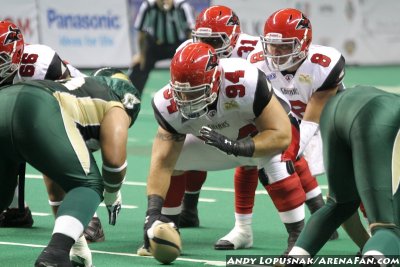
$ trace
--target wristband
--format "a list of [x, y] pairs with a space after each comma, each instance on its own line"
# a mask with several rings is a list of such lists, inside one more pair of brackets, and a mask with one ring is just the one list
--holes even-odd
[[119, 189], [122, 185], [125, 180], [126, 177], [124, 177], [122, 181], [118, 183], [114, 184], [109, 183], [105, 181], [103, 181], [103, 184], [107, 187], [115, 189]]
[[62, 200], [60, 201], [54, 201], [48, 200], [49, 205], [53, 207], [57, 207], [61, 205], [63, 201]]
[[233, 146], [232, 153], [232, 154], [236, 156], [251, 157], [253, 156], [255, 149], [255, 145], [253, 139], [249, 137], [249, 138], [242, 139], [237, 141], [236, 140]]
[[146, 214], [148, 215], [152, 215], [161, 214], [161, 210], [164, 202], [164, 200], [161, 196], [154, 194], [150, 195], [148, 195], [148, 206]]

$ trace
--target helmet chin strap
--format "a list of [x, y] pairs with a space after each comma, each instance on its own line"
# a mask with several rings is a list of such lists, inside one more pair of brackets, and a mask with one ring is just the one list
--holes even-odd
[[[303, 51], [302, 51], [296, 56], [290, 56], [286, 62], [282, 64], [278, 64], [273, 61], [273, 59], [270, 59], [271, 63], [271, 64], [273, 67], [275, 69], [279, 71], [284, 71], [289, 69], [295, 66], [301, 64], [299, 63], [303, 62], [306, 57], [306, 53]], [[295, 58], [299, 60], [294, 61]], [[269, 64], [268, 60], [267, 63]]]
[[181, 111], [182, 116], [186, 119], [197, 119], [207, 114], [208, 112], [208, 108], [207, 105], [204, 109], [193, 113], [187, 114], [185, 114], [185, 113]]
[[207, 101], [209, 106], [211, 104], [216, 100], [217, 96], [217, 95], [214, 91], [210, 96], [206, 98], [206, 103]]
[[207, 104], [202, 110], [199, 110], [195, 112], [185, 113], [182, 109], [181, 112], [182, 116], [186, 119], [196, 119], [201, 117], [207, 114], [209, 109], [208, 110], [208, 106], [212, 104], [216, 100], [217, 96], [217, 94], [216, 93], [212, 93], [211, 95], [204, 99]]
[[273, 64], [276, 66], [279, 71], [283, 71], [286, 70], [294, 65], [293, 62], [293, 56], [290, 56], [286, 61], [286, 62], [282, 64], [276, 63], [272, 60]]

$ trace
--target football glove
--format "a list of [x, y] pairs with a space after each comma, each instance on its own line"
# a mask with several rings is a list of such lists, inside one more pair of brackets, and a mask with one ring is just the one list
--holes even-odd
[[146, 216], [144, 227], [144, 248], [149, 249], [150, 245], [150, 243], [149, 238], [153, 238], [154, 236], [153, 231], [155, 226], [156, 226], [162, 223], [169, 223], [172, 227], [177, 228], [173, 222], [168, 218], [165, 216], [161, 214], [150, 214]]
[[163, 205], [164, 200], [161, 196], [157, 195], [149, 195], [148, 198], [148, 208], [146, 212], [146, 216], [144, 224], [144, 244], [143, 248], [148, 251], [149, 251], [150, 246], [149, 237], [149, 229], [150, 231], [150, 237], [152, 232], [152, 227], [156, 226], [155, 223], [159, 224], [159, 222], [163, 223], [168, 223], [172, 222], [170, 219], [160, 213]]
[[252, 157], [254, 153], [255, 147], [254, 142], [251, 138], [247, 138], [239, 140], [232, 140], [204, 125], [200, 131], [201, 136], [204, 138], [206, 144], [213, 146], [224, 152], [229, 155], [234, 154], [232, 155], [236, 156]]
[[122, 198], [120, 190], [116, 191], [118, 192], [110, 193], [104, 190], [104, 203], [107, 209], [109, 217], [109, 224], [111, 225], [115, 225], [117, 217], [121, 209], [122, 203]]

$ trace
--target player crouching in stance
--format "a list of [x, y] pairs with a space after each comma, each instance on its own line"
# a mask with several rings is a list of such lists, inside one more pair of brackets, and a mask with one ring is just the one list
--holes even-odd
[[[302, 224], [304, 219], [304, 208], [305, 194], [301, 187], [300, 181], [293, 169], [292, 160], [297, 153], [286, 150], [291, 142], [291, 126], [288, 116], [275, 96], [263, 72], [243, 59], [218, 59], [215, 50], [210, 45], [202, 43], [193, 43], [186, 46], [176, 53], [171, 63], [171, 83], [157, 92], [152, 103], [159, 126], [153, 145], [151, 164], [147, 183], [148, 207], [144, 231], [145, 244], [143, 250], [150, 249], [147, 231], [157, 221], [169, 222], [170, 218], [160, 213], [164, 203], [177, 192], [168, 192], [172, 175], [188, 170], [221, 170], [234, 168], [238, 166], [257, 166], [270, 182], [273, 193], [277, 196], [275, 204], [286, 216], [288, 222]], [[253, 137], [241, 135], [243, 129], [248, 129], [250, 126], [259, 132]], [[295, 243], [290, 241], [287, 250]], [[292, 206], [286, 206], [290, 198]], [[219, 128], [217, 132], [211, 128]]]
[[[341, 92], [330, 100], [325, 107], [321, 116], [321, 132], [324, 150], [324, 163], [326, 168], [329, 187], [329, 195], [327, 204], [316, 213], [311, 216], [295, 245], [288, 255], [295, 257], [314, 257], [326, 242], [335, 229], [356, 212], [362, 201], [369, 221], [369, 225], [372, 235], [362, 248], [362, 258], [367, 266], [393, 266], [381, 263], [396, 259], [399, 264], [400, 246], [400, 195], [399, 191], [400, 177], [400, 96], [367, 86], [358, 86]], [[371, 260], [375, 263], [367, 265]]]
[[[72, 266], [69, 257], [70, 249], [82, 234], [100, 203], [103, 199], [109, 213], [110, 223], [114, 224], [121, 207], [121, 198], [120, 189], [126, 173], [126, 149], [128, 130], [136, 119], [140, 108], [140, 102], [138, 93], [125, 74], [119, 71], [111, 72], [107, 76], [76, 78], [57, 82], [44, 80], [25, 82], [3, 87], [0, 91], [0, 158], [0, 181], [2, 185], [0, 192], [0, 209], [6, 208], [11, 202], [17, 181], [16, 170], [19, 163], [26, 162], [55, 181], [67, 193], [58, 210], [51, 240], [36, 260], [35, 267], [52, 266]], [[103, 166], [102, 175], [88, 146], [88, 142], [97, 142], [101, 151]]]

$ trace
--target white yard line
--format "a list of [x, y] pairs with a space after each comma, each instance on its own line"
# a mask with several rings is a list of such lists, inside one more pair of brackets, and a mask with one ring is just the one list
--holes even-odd
[[[225, 266], [225, 261], [215, 261], [199, 259], [178, 257], [175, 261], [179, 261], [194, 262], [203, 263], [207, 265], [216, 266]], [[119, 256], [138, 257], [147, 258], [152, 260], [155, 261], [153, 257], [145, 257], [132, 253], [125, 253], [115, 252], [105, 251], [95, 250], [91, 250], [92, 253], [99, 254], [103, 254]], [[43, 245], [24, 243], [6, 242], [0, 241], [0, 245], [11, 246], [20, 246], [25, 247], [40, 248], [44, 248], [45, 246]]]
[[[232, 188], [212, 187], [208, 187], [206, 186], [201, 188], [201, 190], [208, 191], [216, 191], [223, 192], [234, 193], [234, 189]], [[144, 182], [138, 182], [126, 181], [125, 180], [124, 185], [137, 186], [145, 186], [148, 185]], [[27, 179], [28, 178], [35, 179], [42, 179], [42, 175], [26, 174]], [[256, 190], [256, 194], [268, 194], [266, 190]], [[321, 189], [325, 190], [329, 189], [327, 185], [320, 185]], [[205, 203], [206, 202], [214, 202], [213, 199], [203, 199]]]

